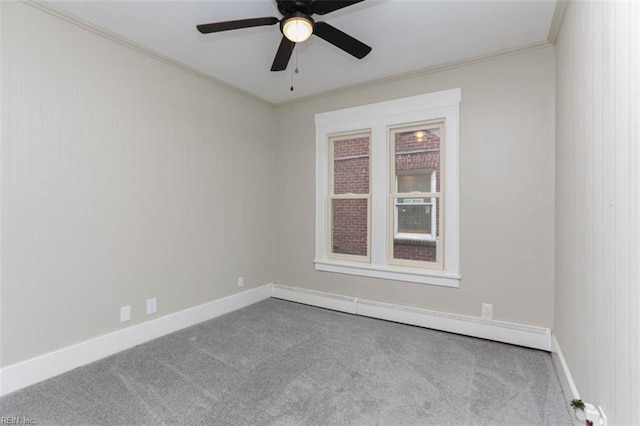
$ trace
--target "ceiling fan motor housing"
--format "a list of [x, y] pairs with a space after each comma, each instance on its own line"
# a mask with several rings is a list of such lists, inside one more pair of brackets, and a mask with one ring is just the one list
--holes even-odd
[[286, 16], [295, 12], [299, 12], [304, 13], [308, 15], [312, 14], [311, 1], [309, 0], [296, 0], [294, 1], [277, 1], [278, 9], [282, 15], [286, 17]]

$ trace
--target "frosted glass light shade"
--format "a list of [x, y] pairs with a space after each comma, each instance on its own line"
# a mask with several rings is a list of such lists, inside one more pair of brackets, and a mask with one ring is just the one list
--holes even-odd
[[295, 42], [301, 42], [305, 41], [312, 35], [313, 31], [313, 27], [310, 21], [303, 17], [292, 17], [286, 20], [282, 28], [283, 33], [290, 41]]

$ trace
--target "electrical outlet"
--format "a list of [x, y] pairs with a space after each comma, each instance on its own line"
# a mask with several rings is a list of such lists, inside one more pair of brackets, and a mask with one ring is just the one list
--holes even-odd
[[244, 286], [244, 277], [239, 277], [238, 280], [238, 287], [240, 287], [240, 288]]
[[481, 312], [481, 317], [484, 319], [492, 319], [493, 315], [493, 305], [491, 304], [486, 303], [482, 303]]
[[132, 306], [128, 305], [120, 308], [120, 322], [130, 321], [131, 317], [131, 307]]
[[147, 315], [150, 315], [157, 312], [157, 298], [153, 297], [155, 298], [147, 299], [146, 302], [146, 309]]

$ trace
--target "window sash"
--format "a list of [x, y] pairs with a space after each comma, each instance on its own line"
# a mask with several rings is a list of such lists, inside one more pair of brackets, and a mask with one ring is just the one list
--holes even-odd
[[[437, 222], [437, 210], [441, 204], [438, 201], [442, 194], [436, 191], [437, 186], [436, 177], [436, 170], [426, 170], [417, 169], [413, 170], [400, 171], [396, 170], [395, 177], [395, 188], [397, 192], [390, 194], [394, 201], [393, 213], [394, 233], [394, 239], [414, 240], [435, 241], [436, 235], [440, 235], [436, 232]], [[398, 206], [430, 206], [429, 219], [431, 225], [429, 231], [424, 234], [400, 232], [400, 220], [398, 212]], [[416, 175], [430, 174], [430, 192], [421, 192], [417, 191], [399, 192], [400, 183], [399, 176]], [[398, 198], [428, 199], [428, 201], [407, 203], [399, 203]]]
[[[424, 193], [404, 193], [401, 195], [392, 195], [393, 205], [394, 239], [417, 240], [434, 241], [436, 240], [437, 214], [437, 209], [439, 205], [440, 194]], [[405, 206], [409, 207], [420, 206], [430, 206], [430, 211], [427, 213], [430, 217], [430, 231], [424, 234], [401, 232], [400, 229], [400, 223], [398, 211], [398, 206]], [[399, 203], [397, 199], [402, 198], [428, 199], [429, 201], [410, 203]]]
[[[445, 181], [445, 163], [444, 154], [447, 142], [445, 132], [446, 123], [445, 118], [417, 123], [399, 123], [389, 128], [388, 135], [389, 189], [389, 200], [387, 254], [387, 261], [389, 265], [405, 266], [415, 268], [442, 270], [444, 266], [443, 240], [444, 216], [442, 209], [443, 205]], [[440, 180], [438, 183], [436, 170], [431, 170], [430, 185], [430, 192], [398, 192], [398, 176], [430, 173], [424, 169], [418, 169], [396, 170], [396, 135], [400, 133], [426, 131], [437, 128], [440, 136], [440, 141], [438, 147]], [[425, 234], [399, 232], [398, 202], [399, 198], [430, 199], [423, 204], [431, 204], [431, 231]], [[436, 261], [400, 259], [395, 257], [395, 246], [402, 240], [406, 241], [427, 242], [435, 242]], [[426, 152], [429, 150], [425, 149], [414, 152]], [[398, 153], [400, 154], [413, 153], [414, 151]], [[439, 184], [441, 191], [436, 191]]]
[[[371, 255], [371, 135], [370, 131], [361, 131], [357, 132], [348, 132], [331, 135], [327, 140], [329, 156], [328, 154], [329, 175], [328, 184], [327, 210], [326, 214], [327, 220], [327, 233], [326, 237], [327, 245], [326, 249], [328, 258], [332, 259], [359, 262], [370, 262]], [[367, 138], [368, 142], [368, 168], [369, 172], [368, 179], [368, 187], [369, 191], [365, 193], [354, 193], [350, 192], [346, 193], [335, 194], [335, 142], [347, 139], [358, 139], [360, 138]], [[334, 253], [334, 234], [333, 211], [334, 200], [357, 200], [359, 199], [366, 199], [367, 216], [366, 223], [367, 234], [366, 237], [366, 255], [362, 255], [339, 253]]]

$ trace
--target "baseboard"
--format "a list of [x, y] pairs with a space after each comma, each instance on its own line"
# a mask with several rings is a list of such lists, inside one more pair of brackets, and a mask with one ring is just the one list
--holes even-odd
[[271, 293], [271, 297], [310, 305], [353, 314], [356, 314], [356, 298], [321, 292], [277, 284], [273, 284]]
[[12, 365], [0, 369], [0, 396], [7, 394], [50, 378], [138, 345], [182, 329], [236, 310], [269, 298], [271, 293], [271, 283], [262, 286], [181, 311], [89, 340]]
[[566, 401], [569, 402], [574, 399], [580, 399], [578, 391], [558, 342], [554, 334], [551, 335], [552, 348], [552, 360], [564, 394]]
[[551, 334], [548, 328], [539, 327], [493, 320], [489, 320], [481, 318], [385, 303], [282, 285], [274, 284], [272, 288], [272, 297], [350, 313], [454, 333], [528, 347], [547, 351], [551, 351]]

